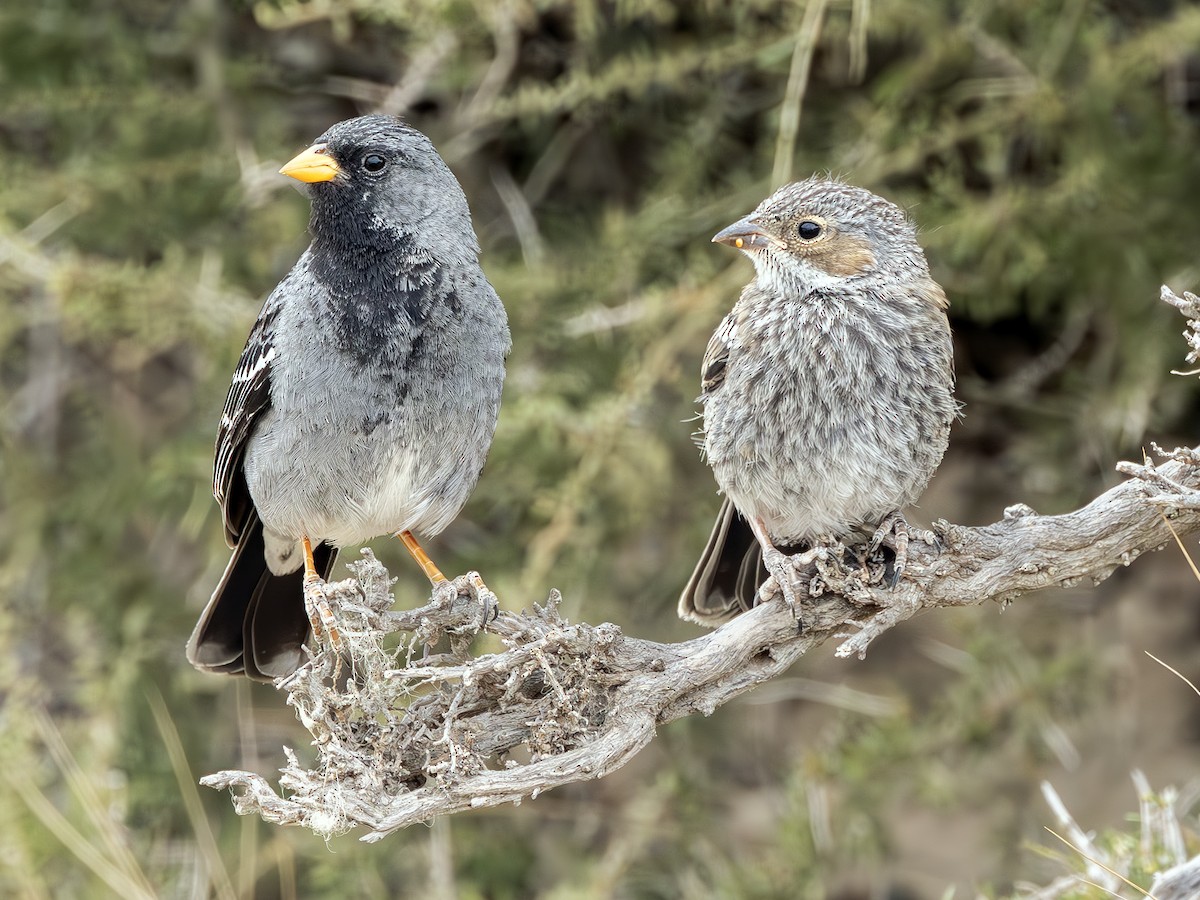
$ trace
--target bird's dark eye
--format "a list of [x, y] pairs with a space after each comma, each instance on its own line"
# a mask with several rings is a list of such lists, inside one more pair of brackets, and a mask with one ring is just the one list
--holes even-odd
[[806, 240], [813, 240], [821, 234], [822, 230], [821, 225], [816, 222], [809, 220], [805, 220], [800, 223], [798, 227], [798, 233], [801, 239]]
[[383, 156], [377, 153], [369, 153], [363, 157], [362, 164], [364, 170], [371, 174], [378, 174], [386, 168], [387, 164], [387, 159]]

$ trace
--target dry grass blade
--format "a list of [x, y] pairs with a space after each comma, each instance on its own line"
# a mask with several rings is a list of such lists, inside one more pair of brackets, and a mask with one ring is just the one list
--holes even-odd
[[800, 124], [801, 112], [815, 50], [820, 37], [827, 0], [809, 0], [796, 39], [790, 71], [780, 114], [780, 121], [771, 184], [778, 187], [790, 179], [796, 140]]
[[1149, 657], [1174, 674], [1187, 684], [1193, 691], [1200, 695], [1200, 689], [1189, 679], [1173, 667], [1157, 657], [1148, 651], [1144, 651]]
[[216, 895], [224, 900], [237, 900], [237, 896], [221, 856], [201, 803], [192, 772], [177, 731], [160, 694], [153, 691], [147, 698], [172, 766], [195, 838], [207, 864]]
[[23, 774], [5, 773], [4, 778], [35, 816], [59, 841], [67, 849], [110, 888], [116, 894], [124, 898], [154, 900], [155, 894], [110, 861], [101, 850], [71, 824], [43, 793], [30, 783]]
[[[1094, 858], [1089, 856], [1082, 850], [1047, 826], [1043, 826], [1047, 831], [1067, 846], [1074, 850], [1089, 863], [1102, 869], [1150, 900], [1155, 900], [1152, 894], [1141, 887], [1107, 865]], [[1091, 885], [1105, 891], [1115, 897], [1121, 896], [1102, 885], [1085, 882]]]
[[[254, 895], [254, 886], [263, 862], [260, 856], [258, 840], [259, 828], [257, 823], [247, 818], [241, 818], [241, 833], [239, 837], [239, 857], [237, 877], [237, 889], [239, 896], [250, 897]], [[240, 746], [242, 758], [250, 768], [258, 768], [256, 719], [250, 699], [250, 687], [245, 681], [239, 681], [235, 696]]]
[[1178, 533], [1164, 513], [1162, 516], [1163, 520], [1187, 561], [1196, 579], [1200, 582], [1200, 570], [1183, 543]]
[[56, 765], [67, 780], [73, 794], [79, 801], [94, 829], [106, 848], [108, 859], [123, 872], [126, 877], [138, 884], [148, 894], [154, 893], [141, 868], [123, 837], [122, 831], [116, 827], [106, 810], [106, 804], [96, 792], [94, 781], [83, 772], [50, 716], [40, 707], [31, 712], [39, 735], [49, 751]]
[[1077, 880], [1080, 883], [1087, 885], [1103, 892], [1108, 895], [1122, 900], [1121, 895], [1104, 886], [1088, 880], [1080, 876]]

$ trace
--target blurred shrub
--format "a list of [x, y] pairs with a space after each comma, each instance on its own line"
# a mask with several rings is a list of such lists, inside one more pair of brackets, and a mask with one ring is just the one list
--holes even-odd
[[[272, 761], [291, 731], [273, 693], [196, 676], [182, 663], [182, 642], [226, 558], [208, 488], [211, 440], [229, 374], [260, 301], [303, 248], [306, 205], [273, 171], [333, 121], [376, 108], [402, 113], [434, 139], [465, 185], [486, 252], [485, 267], [511, 312], [515, 346], [497, 441], [476, 498], [436, 548], [444, 569], [480, 568], [508, 604], [526, 605], [562, 587], [570, 614], [665, 638], [692, 633], [673, 619], [674, 601], [718, 505], [712, 481], [689, 440], [700, 357], [709, 333], [749, 276], [749, 267], [706, 240], [772, 190], [772, 180], [830, 170], [909, 206], [952, 303], [966, 416], [950, 451], [977, 474], [938, 516], [991, 519], [1011, 500], [1066, 507], [1112, 479], [1111, 460], [1196, 419], [1192, 393], [1166, 376], [1181, 352], [1171, 314], [1155, 304], [1158, 283], [1196, 288], [1200, 10], [1187, 3], [902, 0], [837, 2], [617, 0], [345, 0], [336, 3], [113, 0], [9, 0], [0, 11], [0, 511], [0, 584], [9, 614], [0, 628], [0, 706], [6, 763], [74, 821], [87, 814], [28, 711], [46, 709], [153, 882], [168, 894], [214, 878], [217, 844], [242, 892], [263, 876], [266, 893], [345, 891], [348, 864], [361, 892], [393, 891], [424, 874], [424, 862], [345, 849], [327, 858], [298, 835], [260, 837], [253, 822], [208, 844], [185, 809], [146, 692], [161, 690], [196, 770]], [[856, 801], [833, 851], [802, 835], [803, 816], [781, 830], [779, 856], [757, 873], [696, 847], [725, 847], [717, 806], [742, 789], [703, 776], [737, 751], [738, 712], [670, 732], [648, 799], [588, 794], [614, 821], [588, 820], [579, 797], [545, 798], [502, 835], [484, 817], [455, 822], [463, 896], [529, 896], [559, 884], [561, 895], [702, 896], [709, 865], [723, 870], [728, 895], [795, 896], [787, 887], [845, 864], [888, 857], [888, 798], [865, 790], [896, 745], [927, 748], [946, 720], [940, 713], [878, 723], [835, 719], [825, 745], [803, 757]], [[101, 876], [84, 849], [120, 856], [99, 837], [64, 838], [26, 796], [0, 816], [0, 836], [20, 863], [0, 888], [54, 894], [83, 892]], [[1038, 721], [1081, 714], [1091, 695], [1063, 697], [1044, 675], [1063, 663], [1047, 646], [1013, 715]], [[1034, 767], [1041, 744], [982, 720], [980, 745]], [[941, 708], [990, 681], [973, 669], [954, 689], [893, 685]], [[399, 577], [398, 602], [414, 602], [425, 588], [400, 553], [376, 543]], [[620, 844], [621, 822], [648, 816], [643, 847]], [[569, 817], [565, 835], [537, 828], [541, 815]], [[748, 781], [768, 786], [783, 776], [768, 763]], [[218, 822], [231, 819], [224, 798], [205, 797]], [[1022, 639], [1009, 632], [998, 657]]]

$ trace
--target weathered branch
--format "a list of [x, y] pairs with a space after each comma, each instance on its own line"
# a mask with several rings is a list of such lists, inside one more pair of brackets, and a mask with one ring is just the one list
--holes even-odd
[[[620, 767], [652, 740], [657, 726], [697, 712], [705, 714], [787, 669], [798, 658], [831, 638], [840, 639], [837, 656], [860, 656], [881, 633], [925, 609], [1002, 602], [1050, 586], [1102, 581], [1115, 569], [1181, 535], [1200, 530], [1200, 448], [1162, 453], [1168, 462], [1118, 465], [1130, 478], [1072, 514], [1042, 517], [1023, 505], [1008, 508], [1002, 521], [977, 529], [937, 522], [938, 546], [914, 541], [904, 577], [894, 588], [883, 584], [882, 566], [846, 564], [855, 555], [840, 545], [823, 550], [799, 591], [807, 591], [802, 633], [784, 604], [770, 601], [695, 639], [670, 645], [624, 636], [616, 625], [569, 624], [557, 614], [558, 594], [530, 613], [495, 612], [495, 598], [470, 575], [436, 591], [427, 606], [393, 613], [388, 574], [369, 552], [352, 569], [355, 578], [305, 593], [318, 630], [312, 661], [281, 685], [314, 739], [319, 763], [307, 771], [289, 749], [281, 783], [288, 796], [280, 797], [260, 775], [227, 771], [203, 778], [202, 784], [232, 790], [238, 813], [257, 813], [270, 823], [303, 825], [326, 836], [363, 825], [371, 842], [399, 828], [465, 809], [515, 802], [563, 784], [600, 777]], [[505, 649], [473, 656], [468, 651], [482, 632], [499, 639]], [[383, 638], [394, 631], [412, 635], [399, 650], [384, 648]]]

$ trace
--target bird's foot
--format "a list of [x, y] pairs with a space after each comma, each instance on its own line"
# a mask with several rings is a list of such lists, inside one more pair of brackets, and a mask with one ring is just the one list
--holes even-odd
[[305, 576], [303, 593], [306, 610], [315, 639], [329, 645], [335, 652], [340, 653], [342, 649], [342, 641], [336, 617], [330, 604], [325, 589], [326, 581], [314, 573]]
[[417, 540], [414, 534], [408, 530], [403, 530], [394, 534], [402, 543], [430, 581], [435, 586], [448, 580], [432, 560]]
[[341, 641], [334, 615], [325, 590], [325, 581], [317, 570], [310, 538], [304, 534], [301, 539], [304, 561], [303, 593], [306, 611], [314, 637], [318, 640], [325, 640], [339, 653]]
[[807, 570], [816, 559], [818, 554], [824, 548], [816, 548], [792, 555], [785, 554], [772, 546], [763, 548], [762, 560], [770, 576], [760, 589], [758, 603], [763, 602], [768, 599], [778, 590], [788, 608], [797, 622], [798, 627], [803, 628], [800, 612], [800, 591], [807, 593], [808, 582], [811, 575]]
[[[469, 632], [473, 634], [484, 629], [499, 616], [500, 608], [496, 595], [486, 584], [477, 572], [471, 571], [452, 580], [444, 580], [433, 584], [431, 598], [432, 603], [447, 610], [451, 609], [462, 598], [468, 598], [479, 612], [474, 625], [465, 623], [453, 629], [457, 632]], [[459, 608], [466, 610], [465, 606]]]
[[903, 575], [908, 565], [908, 552], [911, 540], [915, 539], [935, 548], [939, 545], [937, 537], [931, 530], [911, 528], [900, 511], [895, 511], [887, 516], [876, 530], [868, 546], [868, 556], [874, 556], [882, 546], [886, 546], [893, 550], [894, 556], [889, 584], [894, 587]]
[[456, 587], [460, 594], [465, 594], [478, 604], [481, 611], [481, 630], [499, 616], [500, 608], [496, 594], [487, 586], [478, 572], [471, 571], [455, 580]]
[[447, 608], [451, 607], [458, 596], [460, 591], [456, 581], [442, 580], [443, 581], [434, 582], [431, 587], [431, 602], [438, 606]]

